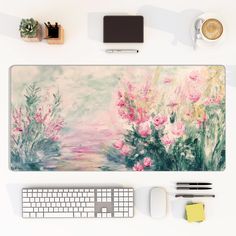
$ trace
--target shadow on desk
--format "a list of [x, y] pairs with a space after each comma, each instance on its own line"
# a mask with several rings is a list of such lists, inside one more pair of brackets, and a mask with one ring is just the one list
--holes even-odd
[[145, 20], [145, 25], [152, 28], [172, 34], [174, 37], [174, 39], [172, 43], [175, 45], [179, 42], [192, 47], [191, 27], [192, 27], [195, 18], [204, 12], [200, 11], [202, 10], [194, 9], [187, 9], [183, 11], [179, 12], [172, 11], [167, 9], [161, 8], [156, 7], [156, 6], [147, 5], [142, 7], [138, 10], [137, 14], [143, 15]]
[[19, 33], [18, 28], [19, 30], [19, 23], [20, 25], [21, 18], [14, 16], [5, 14], [0, 12], [0, 35], [8, 36], [8, 37], [16, 39], [20, 39]]

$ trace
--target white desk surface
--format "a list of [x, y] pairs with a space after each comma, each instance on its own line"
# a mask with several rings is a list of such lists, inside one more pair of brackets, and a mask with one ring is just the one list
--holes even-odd
[[[236, 5], [235, 0], [164, 0], [59, 0], [6, 0], [0, 0], [0, 144], [0, 235], [13, 235], [35, 236], [48, 235], [89, 235], [137, 235], [173, 235], [177, 236], [218, 235], [236, 235], [235, 220], [236, 206], [235, 202], [236, 190], [235, 184], [236, 170], [236, 127], [235, 123], [236, 79], [236, 63], [235, 59], [236, 51]], [[216, 64], [214, 63], [227, 65], [227, 166], [224, 172], [193, 173], [189, 172], [136, 173], [132, 172], [123, 173], [111, 172], [61, 172], [21, 173], [11, 172], [8, 167], [8, 68], [15, 64], [135, 64]], [[23, 220], [20, 216], [20, 191], [22, 187], [47, 184], [78, 185], [82, 184], [97, 185], [102, 184], [113, 185], [122, 184], [128, 186], [133, 186], [136, 190], [136, 210], [135, 218], [129, 219], [61, 219], [39, 220]], [[216, 199], [208, 199], [206, 203], [207, 220], [202, 223], [190, 224], [180, 217], [181, 211], [176, 210], [172, 214], [173, 208], [180, 207], [170, 195], [168, 216], [162, 220], [154, 220], [148, 216], [148, 192], [151, 186], [165, 186], [170, 194], [174, 192], [173, 187], [175, 182], [180, 180], [213, 181]], [[113, 14], [117, 13], [140, 14], [144, 15], [145, 21], [145, 43], [141, 45], [124, 45], [123, 48], [140, 48], [140, 54], [106, 54], [103, 50], [108, 47], [102, 43], [102, 16], [109, 13]], [[205, 49], [199, 47], [195, 52], [192, 48], [189, 33], [189, 27], [194, 17], [205, 11], [217, 12], [224, 20], [226, 36], [223, 44]], [[48, 21], [57, 21], [65, 27], [65, 44], [56, 46], [48, 45], [44, 42], [38, 43], [26, 43], [19, 39], [17, 29], [21, 17], [34, 17], [41, 22]]]

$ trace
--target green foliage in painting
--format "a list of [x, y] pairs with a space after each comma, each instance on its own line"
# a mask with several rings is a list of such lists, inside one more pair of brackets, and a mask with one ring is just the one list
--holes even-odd
[[51, 158], [59, 157], [60, 151], [59, 133], [63, 126], [63, 121], [59, 115], [61, 98], [59, 92], [53, 95], [53, 103], [48, 105], [47, 105], [42, 102], [42, 98], [40, 94], [41, 90], [36, 84], [30, 84], [25, 89], [25, 105], [18, 108], [12, 108], [12, 117], [11, 150], [11, 168], [14, 170], [43, 170], [43, 163]]

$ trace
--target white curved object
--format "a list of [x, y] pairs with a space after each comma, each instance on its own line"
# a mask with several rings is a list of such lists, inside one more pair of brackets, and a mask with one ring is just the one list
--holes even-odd
[[151, 217], [156, 218], [162, 218], [166, 216], [167, 212], [167, 193], [165, 189], [161, 187], [155, 187], [150, 190], [150, 213]]

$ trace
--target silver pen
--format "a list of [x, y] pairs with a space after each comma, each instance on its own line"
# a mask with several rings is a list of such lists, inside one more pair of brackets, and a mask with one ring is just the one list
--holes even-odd
[[180, 197], [187, 198], [202, 197], [213, 197], [214, 199], [215, 195], [213, 194], [176, 194], [175, 196], [176, 198]]
[[137, 53], [140, 51], [136, 49], [106, 49], [105, 52], [108, 53]]

